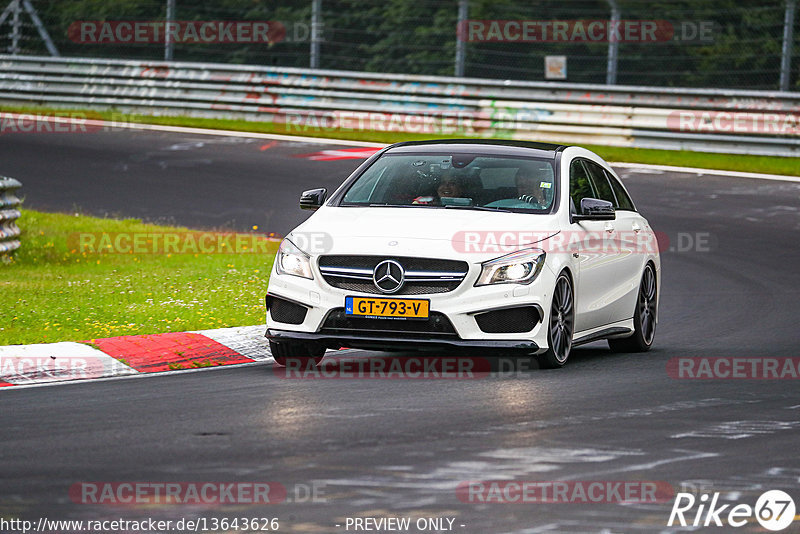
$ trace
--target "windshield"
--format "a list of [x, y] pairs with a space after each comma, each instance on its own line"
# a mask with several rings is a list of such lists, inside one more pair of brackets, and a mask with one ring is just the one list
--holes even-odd
[[545, 212], [550, 210], [555, 194], [554, 166], [552, 160], [531, 158], [456, 155], [454, 167], [452, 155], [397, 155], [387, 154], [376, 161], [352, 184], [345, 194], [340, 205], [347, 206], [406, 206], [440, 208], [454, 207], [478, 209], [495, 209], [503, 211]]

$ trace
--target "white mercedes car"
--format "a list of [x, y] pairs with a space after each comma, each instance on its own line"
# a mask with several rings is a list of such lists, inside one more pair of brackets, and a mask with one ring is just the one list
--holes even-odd
[[657, 322], [660, 281], [660, 261], [657, 242], [647, 220], [641, 216], [615, 172], [599, 156], [581, 147], [513, 141], [451, 140], [402, 143], [389, 146], [368, 159], [330, 196], [324, 188], [303, 192], [299, 206], [317, 211], [282, 241], [271, 273], [267, 296], [267, 338], [278, 365], [290, 358], [321, 360], [327, 348], [347, 347], [380, 350], [437, 350], [461, 348], [488, 356], [513, 353], [535, 356], [542, 367], [559, 368], [567, 362], [572, 346], [606, 338], [613, 351], [640, 352], [652, 347]]

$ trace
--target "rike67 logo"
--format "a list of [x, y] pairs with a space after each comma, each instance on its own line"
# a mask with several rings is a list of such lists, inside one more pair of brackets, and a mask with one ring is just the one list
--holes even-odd
[[785, 492], [778, 490], [771, 490], [762, 494], [757, 500], [754, 507], [747, 504], [719, 504], [720, 493], [716, 492], [711, 496], [705, 492], [698, 497], [690, 493], [677, 493], [667, 525], [672, 526], [676, 525], [697, 527], [724, 526], [737, 528], [756, 521], [765, 529], [771, 531], [780, 531], [785, 529], [791, 524], [795, 517], [796, 509], [793, 499]]

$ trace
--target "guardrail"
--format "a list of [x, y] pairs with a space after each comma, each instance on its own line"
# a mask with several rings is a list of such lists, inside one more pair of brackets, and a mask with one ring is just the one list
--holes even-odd
[[769, 155], [794, 156], [800, 155], [800, 93], [704, 89], [688, 89], [512, 81], [386, 74], [239, 65], [8, 56], [0, 55], [0, 102], [66, 108], [112, 109], [127, 113], [233, 118], [277, 123], [285, 133], [364, 129], [463, 135], [603, 145]]
[[23, 185], [18, 181], [12, 178], [0, 176], [0, 257], [6, 257], [21, 246], [19, 238], [21, 232], [15, 223], [21, 214], [19, 207], [21, 203], [20, 199], [16, 195], [16, 191]]

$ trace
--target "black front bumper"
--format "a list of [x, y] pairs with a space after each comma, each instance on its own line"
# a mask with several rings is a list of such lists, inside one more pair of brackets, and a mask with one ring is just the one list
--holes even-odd
[[407, 350], [441, 350], [446, 349], [515, 351], [534, 352], [539, 350], [538, 345], [530, 340], [467, 340], [451, 337], [431, 337], [427, 338], [415, 336], [411, 337], [389, 336], [384, 335], [378, 336], [347, 334], [309, 333], [272, 329], [268, 329], [265, 337], [274, 342], [291, 341], [313, 342], [324, 346], [328, 348], [337, 349], [342, 347], [388, 351]]

